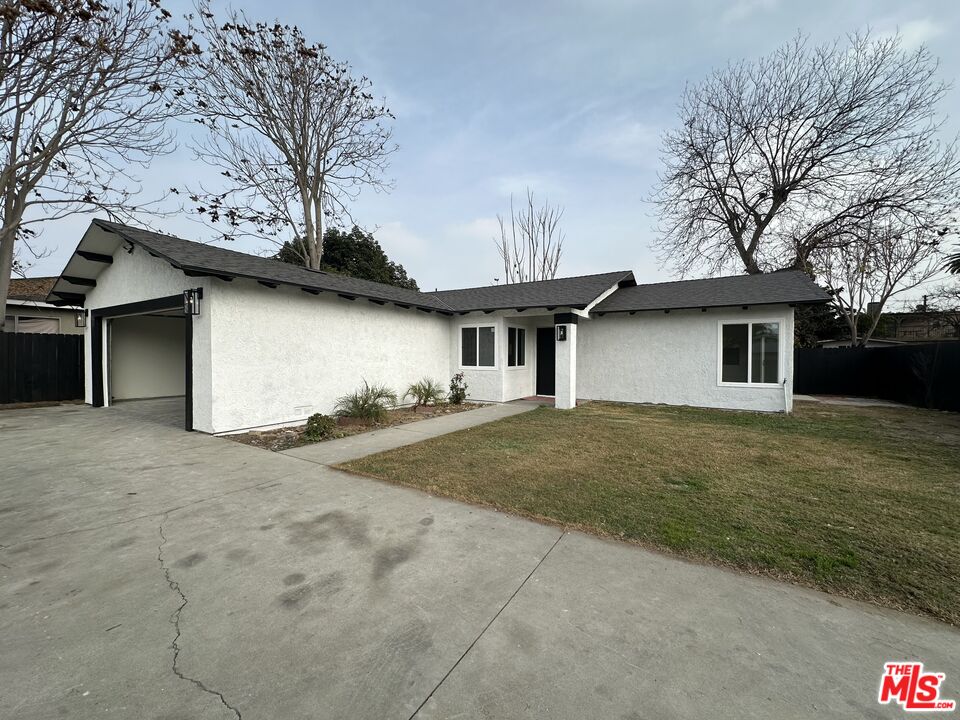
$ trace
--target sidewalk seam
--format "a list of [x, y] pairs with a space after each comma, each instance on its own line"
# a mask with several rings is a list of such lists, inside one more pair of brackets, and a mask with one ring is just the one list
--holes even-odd
[[567, 533], [562, 530], [558, 537], [534, 567], [464, 651], [456, 661], [433, 688], [407, 720], [413, 720], [437, 691], [463, 660], [512, 601], [541, 566]]

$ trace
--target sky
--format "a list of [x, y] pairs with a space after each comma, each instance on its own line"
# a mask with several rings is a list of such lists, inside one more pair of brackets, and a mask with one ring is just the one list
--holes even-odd
[[[900, 31], [908, 48], [924, 42], [941, 61], [941, 79], [952, 83], [960, 74], [960, 48], [953, 39], [960, 28], [960, 4], [953, 0], [802, 2], [786, 0], [679, 0], [652, 2], [625, 0], [433, 0], [329, 2], [325, 0], [288, 0], [283, 3], [237, 0], [231, 4], [252, 18], [299, 25], [309, 40], [325, 43], [333, 57], [350, 62], [357, 72], [367, 75], [395, 114], [394, 137], [399, 146], [386, 176], [394, 183], [391, 192], [364, 191], [351, 208], [354, 220], [373, 233], [386, 252], [427, 290], [490, 284], [504, 274], [496, 248], [497, 214], [508, 214], [511, 192], [520, 199], [528, 186], [537, 196], [563, 207], [564, 253], [558, 276], [633, 269], [639, 282], [675, 279], [676, 273], [660, 264], [648, 245], [655, 236], [656, 213], [648, 201], [660, 167], [659, 136], [677, 122], [677, 104], [684, 87], [729, 62], [764, 55], [803, 31], [817, 43], [869, 28], [879, 35]], [[169, 187], [195, 181], [216, 188], [219, 176], [194, 159], [188, 145], [190, 124], [175, 125], [179, 148], [140, 173], [143, 200], [158, 197]], [[89, 222], [90, 216], [77, 216], [46, 225], [40, 243], [50, 254], [28, 270], [30, 275], [58, 275]], [[193, 240], [210, 241], [216, 234], [183, 214], [155, 221], [156, 228]], [[232, 249], [262, 253], [272, 248], [269, 242], [246, 239], [228, 244]], [[952, 88], [940, 109], [956, 115], [960, 90]], [[164, 2], [174, 14], [186, 12], [188, 3]], [[958, 119], [947, 120], [946, 135], [960, 131]]]

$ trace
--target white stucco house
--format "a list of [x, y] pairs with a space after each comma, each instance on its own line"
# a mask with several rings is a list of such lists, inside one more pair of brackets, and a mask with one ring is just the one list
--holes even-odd
[[364, 379], [401, 391], [424, 375], [446, 384], [454, 373], [463, 372], [471, 400], [501, 402], [532, 396], [554, 396], [556, 408], [573, 408], [579, 398], [783, 412], [791, 411], [794, 306], [828, 301], [828, 295], [799, 271], [639, 285], [629, 270], [546, 281], [433, 292], [419, 292], [322, 272], [101, 220], [93, 220], [51, 291], [49, 302], [85, 308], [86, 401], [97, 407], [132, 398], [185, 396], [185, 428], [214, 434], [297, 423], [316, 412], [331, 413], [338, 397], [357, 388]]

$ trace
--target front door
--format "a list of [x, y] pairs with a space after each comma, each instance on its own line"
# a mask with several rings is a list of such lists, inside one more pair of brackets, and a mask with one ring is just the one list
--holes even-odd
[[536, 375], [536, 394], [542, 396], [555, 396], [555, 344], [553, 327], [537, 328]]

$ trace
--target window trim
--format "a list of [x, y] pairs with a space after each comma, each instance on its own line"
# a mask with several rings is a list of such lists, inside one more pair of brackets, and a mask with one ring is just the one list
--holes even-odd
[[[783, 387], [785, 375], [785, 351], [786, 322], [784, 317], [759, 317], [740, 320], [717, 320], [717, 385], [721, 387], [756, 388], [766, 389]], [[777, 323], [779, 328], [778, 343], [778, 381], [773, 383], [757, 382], [751, 382], [752, 374], [753, 336], [752, 326], [756, 324], [768, 324]], [[723, 329], [725, 325], [744, 325], [748, 325], [747, 336], [748, 341], [747, 354], [747, 382], [728, 382], [722, 380], [723, 366], [722, 358], [723, 348]]]
[[[526, 361], [527, 354], [526, 349], [526, 327], [518, 325], [506, 325], [507, 341], [507, 353], [506, 366], [508, 370], [523, 370], [527, 368]], [[510, 365], [509, 348], [509, 333], [511, 329], [518, 331], [518, 338], [519, 336], [519, 331], [522, 331], [524, 335], [523, 364]]]
[[[498, 354], [499, 346], [499, 341], [496, 323], [480, 323], [476, 324], [464, 324], [459, 326], [460, 333], [457, 339], [458, 343], [458, 367], [460, 370], [481, 371], [491, 371], [499, 369], [499, 358]], [[476, 357], [479, 364], [480, 358], [479, 344], [480, 340], [479, 328], [492, 328], [494, 332], [494, 365], [463, 365], [463, 345], [462, 330], [476, 327], [477, 331], [477, 344], [476, 348], [477, 352]]]

